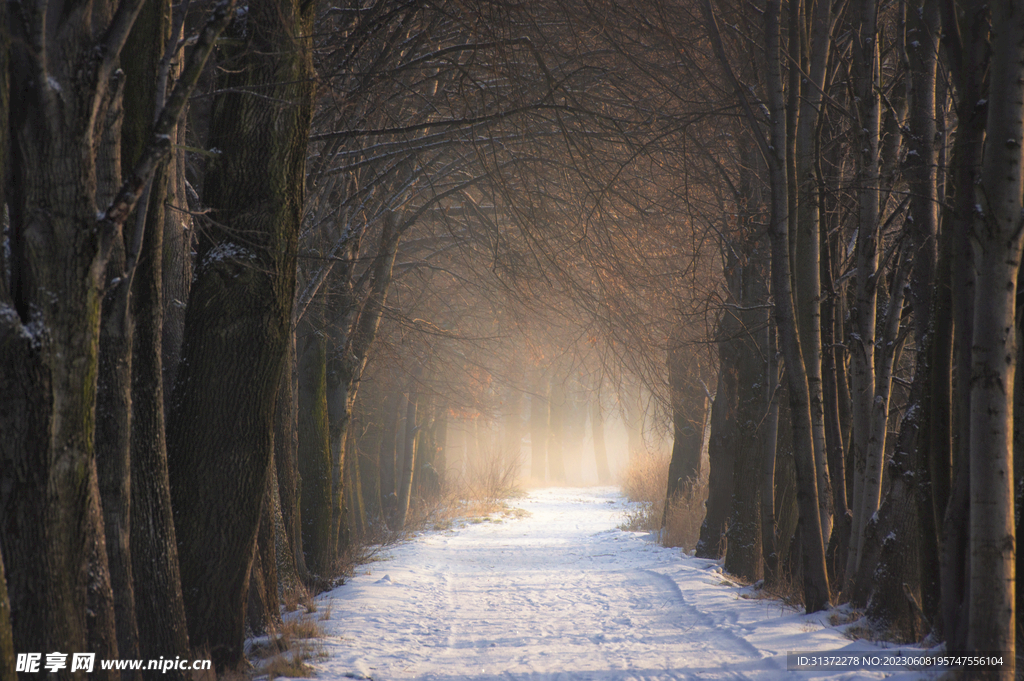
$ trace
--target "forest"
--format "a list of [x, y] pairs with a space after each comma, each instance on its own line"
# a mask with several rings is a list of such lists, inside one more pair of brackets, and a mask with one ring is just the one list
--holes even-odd
[[[1013, 680], [1018, 604], [1015, 539], [1024, 487], [1024, 377], [1016, 374], [1024, 312], [1018, 293], [1024, 220], [1024, 0], [384, 0], [6, 0], [0, 14], [0, 681], [14, 680], [16, 652], [92, 652], [103, 658], [209, 657], [219, 671], [240, 668], [246, 633], [274, 627], [285, 590], [321, 591], [334, 582], [351, 546], [403, 530], [411, 513], [475, 470], [528, 470], [535, 483], [583, 484], [583, 439], [590, 438], [597, 482], [611, 483], [620, 429], [624, 457], [661, 442], [672, 451], [665, 509], [707, 475], [708, 498], [696, 551], [745, 581], [792, 584], [808, 614], [849, 602], [892, 640], [945, 642], [949, 651], [1001, 652], [1010, 664], [965, 676]], [[88, 678], [143, 678], [130, 672], [97, 671]]]

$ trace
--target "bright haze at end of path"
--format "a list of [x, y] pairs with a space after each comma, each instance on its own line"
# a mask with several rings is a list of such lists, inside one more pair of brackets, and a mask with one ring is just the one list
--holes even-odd
[[817, 679], [919, 679], [922, 673], [903, 671], [786, 671], [788, 651], [883, 651], [883, 647], [845, 638], [842, 627], [830, 627], [828, 611], [807, 616], [775, 601], [754, 599], [755, 591], [732, 583], [717, 562], [687, 557], [678, 549], [661, 548], [646, 535], [617, 529], [629, 505], [614, 488], [537, 489], [512, 503], [521, 517], [493, 515], [493, 521], [462, 524], [453, 530], [420, 534], [410, 542], [386, 549], [385, 560], [361, 567], [350, 581], [317, 599], [322, 610], [330, 603], [322, 659], [310, 662], [320, 680], [349, 678], [445, 680], [525, 679], [536, 680], [728, 679], [813, 681]]

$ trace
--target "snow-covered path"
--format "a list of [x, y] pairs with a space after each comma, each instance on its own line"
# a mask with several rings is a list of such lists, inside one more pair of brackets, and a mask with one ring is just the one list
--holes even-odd
[[641, 535], [617, 530], [627, 506], [614, 488], [536, 490], [514, 504], [526, 517], [496, 517], [490, 522], [464, 524], [454, 530], [426, 534], [387, 551], [387, 559], [365, 567], [346, 584], [319, 598], [322, 609], [330, 602], [323, 659], [313, 663], [320, 679], [531, 679], [535, 680], [690, 679], [734, 679], [739, 680], [884, 678], [879, 671], [831, 672], [786, 671], [787, 651], [864, 650], [871, 647], [850, 641], [828, 624], [829, 614], [802, 616], [774, 601], [750, 599], [750, 589], [741, 589], [723, 577], [717, 563], [683, 556], [678, 549], [663, 549]]

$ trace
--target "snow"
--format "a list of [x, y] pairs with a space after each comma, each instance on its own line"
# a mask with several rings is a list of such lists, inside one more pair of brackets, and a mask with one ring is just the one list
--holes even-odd
[[629, 505], [614, 488], [538, 489], [513, 503], [516, 514], [495, 515], [487, 522], [466, 522], [449, 531], [418, 534], [412, 541], [387, 549], [382, 561], [365, 565], [349, 582], [319, 597], [320, 612], [327, 612], [321, 658], [310, 661], [318, 679], [369, 678], [380, 680], [515, 679], [545, 680], [688, 679], [843, 681], [890, 678], [902, 681], [924, 678], [923, 674], [898, 668], [866, 670], [787, 671], [787, 652], [884, 651], [884, 646], [849, 639], [842, 633], [849, 625], [831, 626], [830, 619], [849, 619], [842, 610], [806, 615], [734, 582], [715, 561], [687, 557], [678, 549], [661, 548], [647, 535], [617, 529]]

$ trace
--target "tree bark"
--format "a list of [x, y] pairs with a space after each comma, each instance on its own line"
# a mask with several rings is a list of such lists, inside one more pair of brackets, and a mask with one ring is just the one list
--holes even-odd
[[[114, 193], [119, 172], [119, 135], [110, 134], [108, 114], [119, 112], [121, 93], [115, 74], [119, 53], [138, 7], [127, 3], [115, 17], [116, 3], [100, 2], [87, 6], [28, 5], [3, 24], [11, 32], [10, 91], [19, 93], [20, 106], [12, 110], [2, 139], [10, 142], [9, 166], [9, 283], [0, 299], [0, 444], [0, 550], [6, 561], [15, 649], [19, 651], [90, 650], [102, 657], [117, 657], [115, 621], [99, 497], [94, 444], [101, 301], [110, 246], [120, 237], [120, 222], [105, 220], [106, 199]], [[66, 669], [60, 678], [82, 678]], [[7, 83], [2, 108], [7, 119]]]
[[333, 508], [335, 500], [332, 489], [330, 434], [327, 398], [327, 337], [313, 326], [311, 313], [300, 327], [303, 349], [299, 358], [298, 405], [298, 470], [302, 480], [302, 492], [299, 505], [302, 521], [302, 544], [308, 569], [322, 578], [330, 578], [333, 565], [334, 546]]
[[[736, 376], [731, 369], [732, 365], [720, 359], [716, 392], [711, 410], [711, 431], [709, 445], [709, 465], [708, 498], [706, 502], [706, 512], [695, 553], [696, 557], [717, 559], [722, 557], [726, 552], [725, 536], [733, 494], [735, 451], [735, 430], [731, 424], [735, 423], [737, 393]], [[724, 352], [720, 343], [719, 352]]]
[[788, 380], [796, 468], [804, 600], [806, 611], [811, 613], [829, 607], [829, 590], [820, 522], [809, 391], [795, 316], [789, 258], [788, 226], [786, 212], [788, 208], [788, 187], [785, 172], [785, 159], [780, 157], [786, 147], [785, 110], [782, 101], [780, 69], [779, 21], [780, 5], [769, 0], [765, 14], [765, 29], [768, 58], [768, 74], [769, 110], [772, 116], [771, 141], [766, 154], [772, 191], [769, 235], [772, 246], [772, 290], [775, 300], [775, 313]]
[[416, 391], [417, 376], [412, 377], [408, 396], [406, 402], [405, 429], [404, 436], [401, 475], [398, 491], [397, 528], [400, 532], [405, 530], [414, 482], [414, 473], [416, 466], [416, 438], [419, 395]]
[[668, 353], [668, 364], [669, 386], [672, 406], [673, 444], [669, 467], [666, 497], [662, 518], [661, 527], [666, 527], [670, 505], [699, 477], [704, 418], [706, 405], [706, 395], [700, 382], [700, 365], [695, 355], [695, 348], [685, 346], [681, 333], [677, 332], [672, 336]]
[[992, 58], [987, 129], [980, 186], [977, 190], [978, 211], [973, 232], [976, 279], [971, 379], [970, 490], [970, 544], [971, 580], [968, 647], [975, 652], [998, 651], [1005, 655], [1002, 667], [975, 675], [979, 678], [1013, 679], [1015, 671], [1014, 555], [1015, 543], [1012, 440], [1015, 363], [1015, 323], [1017, 280], [1024, 240], [1024, 150], [1024, 1], [996, 3], [992, 6]]
[[[819, 187], [815, 159], [819, 151], [816, 137], [831, 41], [832, 2], [820, 1], [814, 4], [814, 12], [809, 20], [791, 8], [792, 19], [807, 20], [811, 28], [811, 45], [800, 50], [806, 75], [790, 83], [804, 81], [798, 109], [792, 110], [790, 115], [797, 116], [795, 151], [796, 186], [790, 192], [796, 199], [796, 230], [790, 239], [795, 242], [793, 263], [794, 299], [803, 360], [806, 368], [811, 412], [816, 476], [819, 493], [819, 514], [823, 544], [827, 546], [832, 527], [833, 509], [826, 443], [822, 355], [821, 314], [822, 289], [820, 276], [821, 246], [820, 236]], [[798, 38], [793, 36], [790, 41], [796, 45]], [[795, 76], [796, 63], [790, 67]]]
[[192, 646], [207, 649], [219, 669], [237, 666], [242, 660], [246, 599], [263, 497], [272, 457], [276, 400], [287, 351], [294, 294], [297, 240], [303, 202], [304, 172], [312, 96], [310, 47], [311, 7], [287, 0], [261, 0], [249, 4], [244, 22], [235, 22], [235, 42], [225, 51], [220, 94], [215, 102], [209, 145], [223, 151], [207, 177], [203, 196], [217, 222], [205, 231], [198, 248], [198, 264], [186, 314], [184, 342], [168, 427], [170, 475], [184, 596]]
[[878, 90], [877, 0], [859, 0], [852, 8], [853, 59], [851, 69], [856, 101], [854, 131], [857, 150], [856, 181], [858, 196], [858, 227], [855, 255], [856, 280], [853, 304], [850, 310], [849, 346], [851, 363], [852, 451], [854, 470], [852, 505], [853, 519], [851, 542], [845, 573], [848, 587], [859, 566], [865, 525], [878, 506], [882, 465], [882, 451], [877, 448], [869, 461], [875, 382], [875, 350], [880, 188], [881, 177], [879, 169], [880, 105]]
[[[2, 555], [0, 555], [0, 681], [17, 681], [15, 654], [11, 626], [11, 610]], [[0, 19], [4, 18], [2, 9], [0, 9]]]
[[951, 191], [953, 198], [949, 227], [952, 254], [950, 279], [955, 283], [951, 292], [954, 333], [952, 362], [956, 370], [953, 382], [951, 444], [952, 471], [948, 501], [942, 514], [941, 604], [943, 627], [950, 649], [967, 650], [967, 606], [970, 588], [969, 538], [968, 534], [970, 497], [970, 374], [975, 294], [973, 247], [970, 235], [976, 202], [974, 188], [979, 182], [987, 113], [987, 81], [976, 74], [987, 74], [990, 56], [989, 39], [989, 5], [975, 5], [959, 19], [953, 2], [945, 2], [943, 6], [943, 41], [947, 63], [954, 78], [960, 103], [957, 113], [959, 124], [952, 156]]

